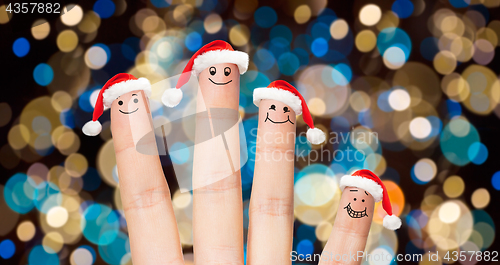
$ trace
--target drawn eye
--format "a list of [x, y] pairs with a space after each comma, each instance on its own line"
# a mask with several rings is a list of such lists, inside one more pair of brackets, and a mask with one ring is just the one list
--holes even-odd
[[290, 112], [290, 111], [288, 107], [284, 107], [284, 109], [283, 107], [284, 113]]
[[225, 76], [229, 76], [231, 72], [231, 68], [229, 67], [225, 67], [224, 70], [224, 74]]
[[138, 103], [138, 99], [134, 99], [134, 103]]
[[365, 202], [364, 198], [362, 201], [363, 202]]
[[357, 201], [356, 197], [355, 199], [354, 197], [354, 201]]
[[213, 77], [216, 73], [216, 68], [214, 67], [210, 67], [209, 72]]
[[120, 100], [118, 103], [119, 105], [123, 105], [123, 101]]
[[273, 105], [271, 105], [269, 109], [272, 110], [276, 111], [276, 107], [273, 103]]

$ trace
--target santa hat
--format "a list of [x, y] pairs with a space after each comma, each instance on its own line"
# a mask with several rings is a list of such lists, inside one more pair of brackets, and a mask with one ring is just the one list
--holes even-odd
[[304, 99], [297, 89], [287, 82], [282, 80], [276, 80], [266, 87], [256, 88], [253, 92], [253, 103], [258, 107], [262, 99], [271, 99], [279, 101], [291, 107], [297, 115], [304, 114], [302, 115], [304, 122], [310, 127], [307, 131], [307, 140], [313, 144], [320, 144], [324, 142], [326, 138], [324, 132], [314, 126], [313, 120], [306, 103]]
[[137, 78], [130, 74], [124, 73], [119, 73], [107, 81], [100, 91], [94, 108], [93, 117], [92, 121], [87, 122], [82, 128], [83, 134], [90, 136], [96, 136], [102, 131], [102, 127], [98, 119], [102, 114], [105, 108], [110, 108], [114, 100], [120, 96], [132, 91], [143, 90], [149, 98], [151, 95], [151, 85], [148, 79], [144, 78]]
[[216, 40], [207, 44], [201, 48], [191, 57], [179, 78], [175, 88], [166, 89], [162, 97], [162, 103], [169, 107], [174, 107], [178, 105], [182, 98], [183, 94], [180, 88], [189, 81], [190, 76], [189, 72], [196, 77], [205, 69], [213, 65], [224, 63], [232, 63], [237, 65], [241, 75], [245, 73], [248, 69], [249, 57], [247, 53], [239, 51], [235, 51], [229, 43], [221, 40]]
[[382, 201], [383, 210], [384, 209], [388, 215], [384, 217], [383, 222], [383, 226], [391, 230], [395, 230], [400, 228], [402, 223], [400, 218], [395, 215], [393, 215], [391, 202], [386, 188], [381, 179], [369, 170], [362, 169], [355, 172], [351, 175], [347, 175], [341, 178], [340, 183], [340, 189], [344, 190], [345, 187], [350, 186], [364, 189], [371, 194], [376, 202]]

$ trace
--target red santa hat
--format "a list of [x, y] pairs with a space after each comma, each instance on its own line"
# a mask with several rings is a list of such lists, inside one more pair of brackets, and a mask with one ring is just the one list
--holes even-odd
[[162, 97], [163, 104], [169, 107], [174, 107], [178, 105], [182, 98], [183, 94], [180, 88], [189, 81], [190, 75], [198, 76], [203, 70], [213, 65], [224, 63], [232, 63], [237, 65], [241, 75], [247, 71], [249, 62], [249, 57], [247, 53], [239, 51], [235, 51], [229, 43], [221, 40], [216, 40], [207, 44], [201, 48], [191, 57], [178, 80], [175, 88], [166, 89]]
[[313, 120], [306, 103], [304, 99], [297, 89], [287, 82], [282, 80], [277, 80], [267, 85], [269, 86], [254, 89], [253, 94], [253, 103], [258, 107], [262, 99], [271, 99], [279, 101], [287, 105], [293, 109], [297, 115], [302, 114], [303, 120], [310, 127], [307, 131], [307, 140], [313, 144], [320, 144], [324, 142], [326, 138], [324, 132], [314, 126]]
[[124, 73], [119, 73], [107, 81], [100, 91], [95, 104], [92, 121], [87, 122], [82, 128], [83, 134], [90, 136], [96, 136], [101, 132], [102, 128], [101, 123], [97, 120], [102, 114], [105, 108], [110, 108], [114, 100], [120, 96], [132, 91], [143, 90], [149, 98], [151, 95], [151, 85], [148, 79], [144, 78], [137, 78], [130, 74]]
[[340, 181], [340, 189], [344, 190], [345, 187], [350, 186], [364, 189], [371, 194], [376, 202], [382, 201], [383, 210], [384, 209], [388, 215], [384, 217], [383, 222], [383, 226], [391, 230], [395, 230], [400, 228], [402, 223], [400, 218], [395, 215], [393, 215], [391, 202], [386, 188], [381, 179], [369, 170], [363, 169], [364, 170], [359, 170], [350, 175], [343, 176]]

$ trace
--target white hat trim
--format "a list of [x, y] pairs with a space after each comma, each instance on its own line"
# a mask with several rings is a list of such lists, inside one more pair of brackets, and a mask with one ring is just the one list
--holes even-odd
[[370, 179], [358, 176], [357, 176], [346, 175], [341, 178], [340, 183], [340, 189], [343, 191], [345, 187], [349, 186], [361, 188], [365, 190], [371, 194], [376, 202], [380, 202], [383, 198], [383, 190], [381, 186], [376, 182]]
[[199, 55], [194, 59], [193, 66], [193, 70], [191, 73], [196, 76], [200, 74], [203, 70], [213, 65], [224, 63], [232, 63], [237, 65], [239, 69], [240, 75], [244, 74], [247, 71], [249, 62], [249, 57], [247, 53], [239, 51], [221, 50], [212, 50]]
[[294, 110], [296, 115], [302, 114], [302, 102], [300, 98], [296, 95], [289, 91], [282, 89], [274, 87], [263, 87], [254, 89], [253, 94], [253, 103], [258, 107], [262, 99], [271, 99], [276, 100], [282, 102], [290, 107]]
[[111, 107], [114, 100], [120, 96], [133, 91], [139, 90], [143, 90], [149, 98], [151, 95], [151, 85], [148, 79], [144, 78], [140, 78], [136, 80], [129, 80], [120, 82], [113, 85], [106, 89], [103, 94], [103, 101], [104, 107]]

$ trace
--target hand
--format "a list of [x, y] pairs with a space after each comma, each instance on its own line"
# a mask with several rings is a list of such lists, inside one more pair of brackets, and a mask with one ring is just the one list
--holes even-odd
[[[140, 154], [134, 149], [137, 141], [150, 132], [153, 126], [147, 98], [142, 91], [135, 91], [124, 95], [114, 101], [111, 109], [112, 131], [120, 180], [121, 196], [129, 232], [133, 264], [184, 264], [180, 240], [169, 191], [158, 156]], [[295, 129], [295, 114], [290, 115], [292, 123], [286, 124], [261, 123], [267, 110], [260, 113], [257, 152], [254, 181], [249, 211], [250, 219], [248, 242], [248, 264], [290, 264], [293, 234], [293, 172]], [[195, 190], [193, 198], [193, 218], [194, 252], [196, 264], [244, 264], [243, 249], [243, 227], [240, 174], [236, 171], [223, 179]], [[343, 195], [331, 237], [325, 248], [321, 264], [333, 264], [335, 261], [327, 257], [327, 253], [353, 253], [364, 250], [373, 212], [373, 199], [361, 189], [356, 189], [357, 194], [367, 200], [366, 216], [357, 220], [352, 219], [343, 204], [354, 199], [355, 193], [347, 192]], [[226, 153], [214, 154], [209, 145], [202, 148], [196, 147], [195, 161], [194, 180], [202, 176], [215, 176], [221, 170], [216, 161], [227, 159]], [[234, 155], [235, 140], [228, 134], [229, 152]], [[138, 109], [133, 115], [127, 114], [132, 106]], [[275, 139], [283, 136], [287, 137], [279, 145]], [[154, 139], [150, 139], [151, 148], [156, 148]], [[360, 260], [347, 263], [352, 264], [361, 264]], [[279, 160], [271, 155], [280, 153]], [[273, 105], [271, 101], [263, 103]], [[213, 163], [203, 163], [208, 160]]]

